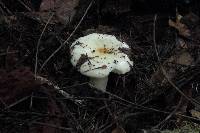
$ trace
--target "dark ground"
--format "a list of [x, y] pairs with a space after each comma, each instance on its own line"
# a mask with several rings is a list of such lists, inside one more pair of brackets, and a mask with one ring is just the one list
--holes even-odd
[[[158, 0], [137, 0], [133, 1], [129, 0], [107, 0], [95, 0], [77, 30], [63, 47], [42, 67], [47, 58], [69, 37], [79, 22], [90, 2], [85, 0], [80, 1], [77, 10], [76, 14], [73, 18], [72, 22], [65, 25], [60, 21], [50, 22], [45, 29], [44, 34], [42, 32], [47, 21], [42, 17], [38, 18], [40, 1], [6, 0], [0, 1], [0, 10], [1, 14], [0, 19], [0, 69], [0, 133], [64, 133], [68, 132], [81, 133], [101, 132], [110, 133], [119, 133], [113, 131], [122, 128], [128, 133], [133, 133], [140, 129], [148, 129], [155, 128], [160, 130], [178, 128], [186, 121], [192, 124], [199, 124], [200, 120], [191, 114], [190, 110], [200, 106], [183, 101], [184, 105], [188, 107], [185, 111], [181, 110], [174, 114], [171, 113], [176, 108], [182, 96], [174, 88], [171, 84], [160, 86], [150, 84], [151, 77], [159, 67], [159, 63], [156, 54], [154, 46], [153, 31], [155, 31], [155, 39], [157, 46], [158, 54], [161, 59], [161, 64], [173, 54], [177, 43], [178, 33], [176, 29], [168, 25], [168, 18], [175, 20], [176, 14], [176, 6], [183, 16], [187, 14], [191, 11], [198, 16], [200, 15], [200, 8], [198, 0], [188, 1]], [[77, 38], [93, 32], [112, 34], [121, 40], [127, 42], [130, 46], [132, 50], [132, 58], [134, 62], [133, 70], [127, 74], [122, 76], [111, 74], [108, 81], [107, 93], [103, 93], [90, 88], [87, 84], [88, 78], [82, 75], [71, 65], [70, 61], [69, 46]], [[188, 67], [185, 71], [178, 72], [172, 81], [176, 86], [188, 96], [193, 99], [197, 99], [199, 95], [199, 63], [197, 62], [194, 67]], [[49, 80], [48, 82], [42, 82], [35, 79], [34, 75], [36, 62], [37, 62], [37, 74]], [[194, 55], [193, 56], [196, 61], [199, 57], [198, 42], [196, 47], [187, 50]], [[70, 95], [65, 97], [55, 90], [55, 84]], [[38, 41], [39, 43], [38, 59], [35, 59]], [[173, 115], [163, 123], [161, 123], [170, 113]], [[24, 6], [21, 2], [30, 7], [30, 11]], [[157, 15], [157, 19], [155, 21], [155, 15]], [[50, 81], [54, 84], [49, 84]]]

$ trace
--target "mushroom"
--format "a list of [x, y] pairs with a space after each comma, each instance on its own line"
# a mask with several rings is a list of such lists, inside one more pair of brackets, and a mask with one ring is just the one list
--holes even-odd
[[111, 72], [119, 74], [124, 74], [130, 71], [133, 64], [129, 57], [131, 50], [128, 45], [124, 42], [119, 42], [121, 41], [117, 40], [115, 36], [111, 35], [94, 33], [87, 35], [88, 36], [81, 37], [74, 42], [72, 44], [70, 48], [71, 60], [72, 65], [76, 67], [80, 73], [91, 78], [90, 79], [89, 85], [100, 90], [105, 91], [106, 89], [109, 74]]

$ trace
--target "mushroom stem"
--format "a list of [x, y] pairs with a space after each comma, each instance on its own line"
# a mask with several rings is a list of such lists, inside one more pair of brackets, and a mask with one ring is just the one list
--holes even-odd
[[106, 88], [108, 80], [108, 75], [107, 77], [101, 78], [90, 78], [89, 86], [90, 84], [90, 86], [98, 89], [102, 91], [106, 91]]

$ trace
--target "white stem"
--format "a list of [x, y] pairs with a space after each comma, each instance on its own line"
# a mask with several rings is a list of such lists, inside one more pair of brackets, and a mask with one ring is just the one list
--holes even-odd
[[93, 87], [98, 89], [102, 91], [106, 91], [106, 88], [108, 80], [108, 75], [107, 77], [101, 78], [90, 78], [90, 83], [89, 83], [91, 87]]

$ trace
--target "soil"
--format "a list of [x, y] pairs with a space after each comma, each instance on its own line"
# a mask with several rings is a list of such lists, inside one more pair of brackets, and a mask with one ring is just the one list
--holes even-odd
[[[55, 17], [48, 23], [49, 15], [44, 15], [39, 11], [42, 0], [35, 1], [29, 0], [1, 0], [0, 5], [0, 90], [0, 132], [5, 133], [78, 133], [89, 133], [91, 132], [100, 133], [120, 132], [135, 133], [141, 129], [150, 129], [155, 128], [159, 130], [172, 129], [180, 127], [184, 121], [188, 121], [194, 124], [200, 124], [200, 119], [191, 115], [190, 110], [200, 108], [198, 102], [189, 101], [181, 94], [168, 82], [163, 85], [159, 79], [163, 75], [159, 65], [164, 63], [178, 53], [177, 51], [178, 40], [180, 36], [177, 29], [169, 26], [168, 22], [169, 18], [174, 21], [176, 20], [176, 6], [179, 10], [179, 13], [185, 16], [192, 11], [198, 18], [200, 14], [200, 4], [198, 0], [189, 0], [189, 2], [178, 0], [175, 1], [171, 0], [137, 0], [133, 1], [129, 0], [94, 0], [92, 4], [86, 0], [81, 0], [76, 8], [76, 13], [71, 21], [67, 24]], [[134, 65], [131, 71], [124, 75], [110, 74], [106, 93], [102, 92], [90, 87], [88, 84], [89, 79], [81, 74], [74, 68], [70, 62], [70, 57], [69, 48], [72, 42], [78, 38], [94, 32], [114, 35], [120, 40], [125, 42], [131, 47], [132, 51], [129, 56], [133, 59]], [[187, 41], [195, 47], [187, 47], [187, 51], [191, 54], [194, 59], [194, 65], [182, 67], [177, 64], [173, 65], [174, 76], [171, 80], [185, 95], [191, 99], [195, 99], [199, 97], [199, 58], [199, 42], [192, 42], [190, 37]], [[45, 61], [62, 45], [61, 49], [44, 65]], [[64, 96], [54, 87], [57, 86], [67, 94]], [[84, 15], [85, 16], [75, 32], [73, 31]], [[35, 76], [39, 76], [49, 81], [42, 82]], [[162, 122], [169, 114], [173, 115], [163, 123]], [[192, 34], [196, 40], [198, 40], [197, 34]], [[152, 82], [152, 77], [156, 75], [155, 82]], [[195, 33], [199, 33], [199, 29], [195, 27]], [[88, 11], [84, 14], [90, 3], [91, 5]], [[175, 109], [177, 109], [176, 113], [172, 114]], [[70, 39], [65, 42], [70, 35]], [[172, 65], [167, 66], [171, 69]]]

